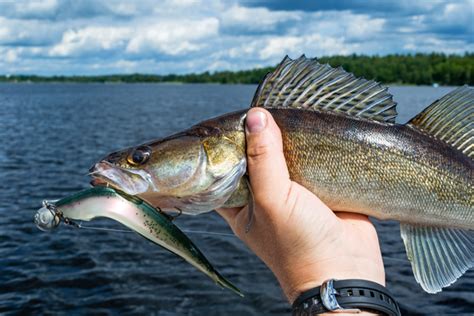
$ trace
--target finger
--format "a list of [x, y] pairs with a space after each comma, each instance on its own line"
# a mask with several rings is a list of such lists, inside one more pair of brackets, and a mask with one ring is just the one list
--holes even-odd
[[247, 156], [249, 177], [256, 203], [265, 206], [266, 209], [272, 209], [276, 205], [280, 206], [284, 203], [290, 188], [291, 183], [283, 151], [282, 139], [280, 130], [269, 112], [261, 108], [254, 108], [247, 113], [246, 124]]
[[246, 237], [244, 232], [245, 224], [247, 217], [248, 210], [244, 207], [245, 208], [224, 208], [216, 209], [217, 213], [224, 218], [236, 236], [245, 241]]
[[223, 217], [226, 222], [233, 228], [237, 214], [241, 211], [241, 208], [221, 208], [214, 210], [222, 217]]
[[369, 232], [373, 234], [377, 234], [376, 233], [375, 227], [370, 220], [367, 215], [360, 214], [356, 213], [341, 212], [337, 212], [336, 214], [339, 219], [350, 225], [366, 232]]

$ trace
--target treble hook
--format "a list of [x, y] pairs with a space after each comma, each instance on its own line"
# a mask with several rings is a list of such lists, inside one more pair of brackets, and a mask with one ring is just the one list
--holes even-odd
[[68, 218], [63, 217], [63, 220], [66, 225], [69, 225], [77, 228], [81, 228], [83, 227], [79, 224], [78, 224], [70, 219]]
[[177, 210], [178, 210], [178, 214], [177, 215], [173, 215], [166, 213], [162, 213], [164, 214], [172, 221], [174, 220], [181, 215], [183, 214], [181, 213], [183, 213], [181, 209], [177, 207], [173, 207]]
[[178, 217], [182, 214], [182, 210], [180, 208], [176, 207], [173, 207], [179, 211], [180, 212], [176, 215], [172, 215], [163, 211], [159, 206], [154, 207], [159, 211], [159, 213], [165, 216], [166, 217], [171, 221], [172, 221]]
[[179, 208], [175, 206], [174, 208], [177, 210], [178, 210], [178, 214], [171, 217], [173, 217], [173, 219], [175, 219], [180, 216], [181, 216], [183, 212], [182, 209]]

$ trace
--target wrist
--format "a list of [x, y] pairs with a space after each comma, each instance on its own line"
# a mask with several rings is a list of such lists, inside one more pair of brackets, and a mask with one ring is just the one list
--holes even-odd
[[[302, 293], [307, 290], [319, 286], [328, 279], [359, 279], [371, 281], [379, 284], [385, 287], [385, 277], [383, 265], [367, 260], [354, 262], [353, 258], [339, 258], [336, 260], [328, 260], [324, 262], [318, 262], [314, 264], [308, 264], [299, 266], [293, 265], [293, 269], [285, 269], [279, 273], [275, 273], [282, 289], [290, 304]], [[348, 264], [340, 264], [344, 262]]]

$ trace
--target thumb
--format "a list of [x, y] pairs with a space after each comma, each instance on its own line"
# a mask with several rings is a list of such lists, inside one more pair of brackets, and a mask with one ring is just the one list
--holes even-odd
[[254, 196], [255, 202], [265, 208], [270, 210], [283, 204], [290, 190], [291, 185], [288, 170], [283, 152], [282, 138], [280, 130], [270, 113], [266, 110], [261, 108], [254, 108], [248, 111], [246, 119], [246, 130], [247, 152], [248, 172]]

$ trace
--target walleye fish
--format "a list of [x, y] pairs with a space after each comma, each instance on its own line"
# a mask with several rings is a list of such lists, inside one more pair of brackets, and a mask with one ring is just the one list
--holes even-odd
[[184, 233], [172, 223], [168, 216], [156, 211], [154, 207], [136, 197], [129, 196], [113, 189], [101, 186], [96, 187], [82, 191], [54, 202], [45, 201], [43, 206], [35, 215], [35, 223], [41, 230], [48, 231], [58, 227], [61, 221], [71, 224], [73, 220], [88, 221], [98, 217], [106, 217], [117, 221], [140, 234], [145, 238], [179, 256], [204, 273], [218, 284], [233, 291], [238, 295], [243, 296], [240, 290], [218, 273], [202, 253]]
[[[400, 222], [401, 235], [417, 281], [426, 292], [435, 293], [448, 286], [474, 265], [473, 157], [474, 153], [474, 89], [466, 86], [457, 89], [438, 100], [404, 125], [396, 124], [396, 106], [386, 88], [375, 82], [356, 77], [340, 68], [333, 68], [303, 56], [295, 60], [286, 57], [274, 71], [266, 76], [255, 93], [251, 106], [264, 108], [270, 111], [281, 130], [285, 155], [291, 179], [304, 186], [315, 194], [333, 210], [360, 213], [384, 220], [396, 220]], [[178, 210], [187, 214], [197, 214], [221, 207], [239, 207], [249, 203], [250, 191], [246, 177], [246, 165], [244, 123], [246, 111], [238, 111], [202, 122], [181, 133], [109, 154], [92, 168], [93, 184], [106, 183], [130, 194], [135, 195], [164, 210]]]

